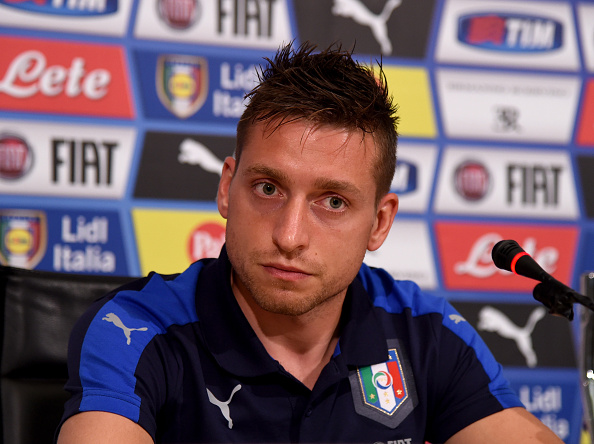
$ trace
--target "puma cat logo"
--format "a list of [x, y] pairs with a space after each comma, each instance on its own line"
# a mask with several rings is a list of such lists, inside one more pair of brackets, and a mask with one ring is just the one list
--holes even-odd
[[457, 314], [451, 314], [450, 316], [449, 314], [449, 319], [452, 320], [455, 324], [459, 324], [461, 322], [466, 322], [466, 320], [461, 316]]
[[233, 425], [233, 422], [230, 415], [230, 410], [229, 405], [235, 393], [241, 389], [241, 384], [238, 384], [232, 391], [228, 400], [226, 401], [221, 401], [216, 398], [208, 388], [206, 389], [208, 396], [210, 402], [215, 405], [220, 409], [223, 416], [228, 422], [229, 429], [232, 429]]
[[391, 54], [392, 50], [392, 45], [388, 36], [387, 22], [394, 10], [401, 5], [402, 0], [387, 0], [381, 13], [375, 14], [368, 9], [360, 0], [334, 0], [332, 11], [333, 14], [353, 19], [357, 23], [366, 26], [370, 28], [375, 39], [379, 43], [383, 54]]
[[137, 328], [129, 328], [125, 326], [121, 320], [116, 314], [112, 313], [108, 313], [102, 320], [113, 323], [117, 327], [123, 330], [125, 336], [127, 340], [127, 345], [130, 345], [131, 341], [131, 331], [146, 331], [149, 329], [145, 327]]
[[490, 306], [486, 306], [480, 310], [478, 316], [479, 320], [477, 325], [478, 329], [497, 333], [504, 338], [510, 339], [514, 340], [520, 352], [525, 358], [528, 367], [535, 367], [537, 363], [537, 357], [533, 347], [531, 335], [538, 321], [542, 319], [546, 314], [546, 309], [542, 307], [535, 308], [530, 315], [525, 326], [521, 327], [516, 325], [502, 312]]
[[199, 142], [189, 138], [187, 138], [180, 143], [178, 161], [183, 164], [196, 165], [202, 167], [205, 171], [221, 175], [224, 162], [214, 155], [206, 146]]

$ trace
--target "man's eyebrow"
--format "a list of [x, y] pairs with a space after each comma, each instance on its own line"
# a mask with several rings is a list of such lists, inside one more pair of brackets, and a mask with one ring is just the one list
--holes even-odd
[[320, 178], [315, 181], [316, 188], [334, 191], [342, 193], [346, 193], [356, 195], [361, 195], [361, 190], [353, 184], [349, 182], [324, 178]]
[[254, 164], [246, 169], [246, 174], [253, 175], [258, 175], [265, 176], [271, 178], [280, 182], [286, 182], [290, 180], [288, 175], [281, 171], [267, 166], [262, 164]]
[[[321, 190], [335, 191], [341, 193], [346, 193], [358, 196], [362, 194], [361, 190], [353, 184], [347, 181], [324, 178], [315, 179], [315, 187]], [[284, 183], [292, 182], [289, 175], [280, 170], [261, 164], [254, 164], [246, 169], [246, 174], [251, 175], [265, 176], [279, 182]]]

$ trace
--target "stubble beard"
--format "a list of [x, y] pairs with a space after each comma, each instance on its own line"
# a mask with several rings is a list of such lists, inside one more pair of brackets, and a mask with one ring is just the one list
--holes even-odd
[[296, 283], [278, 280], [268, 281], [256, 275], [263, 270], [257, 270], [264, 258], [269, 259], [278, 255], [278, 253], [255, 252], [245, 256], [240, 254], [241, 257], [247, 257], [247, 260], [234, 260], [232, 252], [228, 251], [233, 270], [235, 284], [245, 293], [244, 297], [252, 299], [261, 309], [271, 313], [292, 316], [301, 316], [308, 313], [339, 295], [344, 293], [349, 283], [343, 283], [344, 279], [334, 278], [326, 281], [323, 277], [327, 275], [325, 267], [318, 264], [306, 263], [304, 267], [314, 274], [306, 279], [321, 279], [321, 286], [306, 292], [299, 289], [300, 283]]

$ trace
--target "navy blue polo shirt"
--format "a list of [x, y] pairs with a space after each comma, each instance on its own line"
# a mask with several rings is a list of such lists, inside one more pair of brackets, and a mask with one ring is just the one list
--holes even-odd
[[384, 271], [363, 266], [347, 293], [343, 308], [340, 339], [334, 354], [311, 391], [269, 356], [244, 316], [233, 295], [230, 284], [230, 265], [224, 247], [219, 258], [197, 261], [182, 274], [169, 276], [153, 274], [119, 289], [98, 301], [79, 321], [73, 331], [69, 351], [69, 380], [65, 388], [73, 395], [66, 405], [63, 420], [80, 411], [106, 411], [122, 415], [141, 425], [158, 443], [243, 442], [398, 442], [407, 443], [442, 442], [467, 425], [504, 408], [522, 405], [502, 376], [501, 368], [471, 326], [443, 299], [423, 294], [412, 281], [395, 281]]

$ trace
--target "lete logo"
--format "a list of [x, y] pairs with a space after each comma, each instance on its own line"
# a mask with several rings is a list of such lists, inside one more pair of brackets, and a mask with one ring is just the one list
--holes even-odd
[[47, 96], [55, 96], [64, 92], [67, 97], [75, 97], [82, 93], [91, 100], [97, 100], [107, 95], [107, 88], [111, 80], [111, 75], [109, 71], [102, 69], [96, 69], [85, 75], [85, 63], [83, 58], [77, 57], [73, 59], [69, 68], [58, 65], [47, 67], [46, 57], [40, 51], [31, 50], [22, 53], [15, 58], [8, 68], [0, 86], [0, 91], [17, 98], [31, 97], [39, 92]]
[[447, 289], [531, 291], [536, 282], [499, 269], [493, 264], [491, 253], [493, 246], [499, 241], [505, 239], [516, 239], [527, 253], [531, 255], [547, 272], [553, 273], [557, 279], [563, 282], [569, 282], [572, 274], [572, 266], [576, 248], [577, 228], [568, 226], [493, 225], [474, 223], [439, 222], [435, 226], [445, 285]]
[[[455, 272], [460, 275], [467, 274], [480, 278], [488, 277], [497, 273], [509, 275], [509, 272], [497, 268], [493, 263], [491, 256], [491, 252], [495, 244], [503, 239], [502, 236], [496, 233], [487, 233], [475, 241], [465, 261], [455, 263]], [[536, 239], [532, 237], [528, 237], [522, 244], [524, 249], [543, 269], [549, 273], [554, 273], [559, 256], [559, 251], [553, 247], [544, 247], [538, 251], [536, 247]]]
[[132, 107], [127, 78], [124, 66], [124, 57], [121, 48], [111, 46], [47, 41], [6, 37], [0, 37], [0, 47], [4, 48], [0, 56], [0, 69], [6, 67], [0, 81], [0, 107], [8, 110], [53, 112], [92, 115], [108, 117], [133, 117]]

